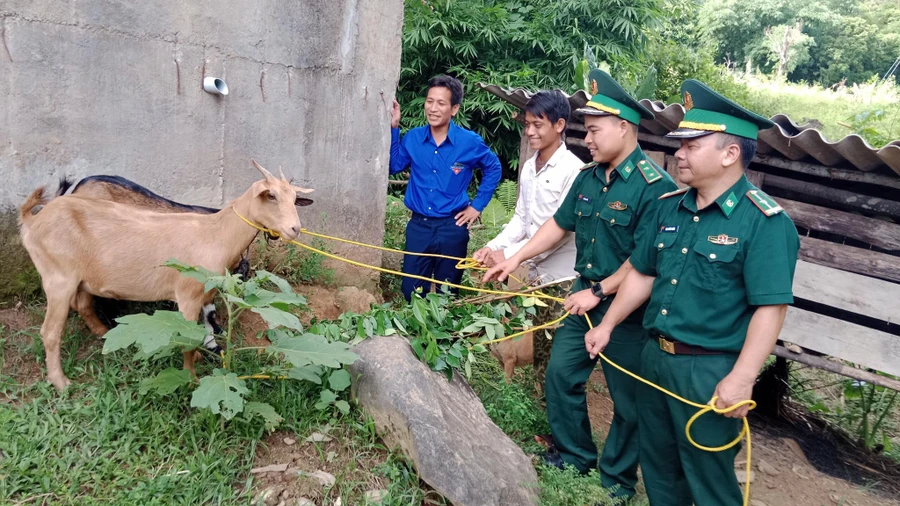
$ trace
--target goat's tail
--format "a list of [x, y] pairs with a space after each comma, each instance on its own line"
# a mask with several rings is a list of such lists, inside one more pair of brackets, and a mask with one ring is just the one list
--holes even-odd
[[73, 185], [75, 183], [66, 176], [60, 176], [59, 187], [56, 193], [56, 197], [63, 196]]
[[32, 212], [34, 208], [45, 203], [44, 194], [45, 188], [42, 186], [34, 190], [25, 201], [19, 210], [19, 222], [21, 226], [32, 217]]

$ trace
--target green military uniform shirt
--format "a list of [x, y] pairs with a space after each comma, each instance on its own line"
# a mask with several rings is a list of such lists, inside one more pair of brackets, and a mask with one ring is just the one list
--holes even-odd
[[638, 146], [622, 163], [611, 172], [608, 182], [605, 174], [608, 164], [591, 163], [585, 166], [574, 182], [572, 188], [554, 216], [556, 223], [565, 230], [575, 232], [576, 250], [576, 262], [575, 269], [583, 278], [596, 282], [610, 276], [628, 259], [635, 247], [645, 236], [655, 236], [655, 223], [651, 223], [661, 202], [659, 196], [677, 187], [669, 175], [647, 157]]
[[664, 202], [651, 226], [657, 232], [638, 245], [631, 258], [634, 268], [645, 275], [656, 276], [644, 319], [644, 325], [650, 332], [664, 335], [680, 342], [713, 350], [739, 352], [742, 348], [750, 320], [756, 306], [793, 303], [792, 284], [799, 247], [799, 237], [793, 222], [772, 199], [741, 176], [740, 180], [702, 211], [697, 209], [696, 190], [684, 189], [663, 196], [660, 200]]

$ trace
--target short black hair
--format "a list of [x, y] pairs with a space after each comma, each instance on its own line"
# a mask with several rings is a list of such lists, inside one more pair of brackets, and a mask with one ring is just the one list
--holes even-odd
[[717, 148], [722, 149], [731, 144], [738, 144], [741, 154], [742, 169], [747, 169], [757, 151], [757, 141], [752, 139], [723, 133], [719, 133], [717, 141]]
[[463, 88], [461, 82], [456, 78], [446, 75], [441, 75], [433, 78], [429, 81], [426, 92], [435, 87], [443, 87], [449, 89], [451, 93], [451, 105], [455, 106], [461, 103], [463, 96]]
[[545, 117], [554, 125], [559, 119], [563, 119], [568, 124], [571, 112], [571, 106], [563, 93], [558, 90], [541, 90], [534, 94], [528, 101], [525, 106], [525, 111], [532, 114], [537, 117]]

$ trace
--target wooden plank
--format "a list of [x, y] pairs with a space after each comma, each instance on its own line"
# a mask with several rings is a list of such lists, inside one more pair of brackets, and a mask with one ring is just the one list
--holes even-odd
[[900, 381], [895, 380], [853, 367], [847, 365], [842, 362], [833, 360], [823, 357], [805, 353], [793, 353], [781, 345], [777, 345], [773, 351], [773, 355], [791, 360], [828, 371], [851, 378], [867, 382], [895, 390], [900, 391]]
[[873, 218], [853, 214], [841, 211], [782, 198], [774, 199], [783, 207], [797, 225], [809, 229], [838, 235], [862, 241], [871, 245], [891, 251], [900, 251], [900, 225]]
[[678, 188], [682, 188], [687, 185], [680, 181], [680, 175], [677, 166], [677, 160], [674, 156], [670, 155], [666, 155], [665, 160], [665, 168], [667, 172], [673, 179], [678, 187]]
[[900, 375], [900, 337], [889, 334], [819, 314], [789, 307], [779, 339], [797, 344], [804, 348], [818, 352], [882, 372], [894, 375]]
[[661, 167], [665, 167], [665, 161], [666, 153], [662, 151], [644, 151], [645, 154], [655, 163]]
[[[896, 309], [900, 300], [900, 285], [836, 269], [799, 260], [796, 268], [793, 286], [794, 296], [891, 323], [900, 322], [900, 312]], [[900, 337], [898, 337], [898, 346], [900, 346]]]
[[758, 171], [750, 170], [746, 170], [745, 174], [749, 182], [758, 188], [763, 189], [764, 181], [766, 174]]
[[800, 237], [801, 246], [799, 254], [800, 259], [813, 263], [890, 281], [900, 283], [900, 258], [887, 254], [839, 244], [808, 237]]
[[863, 211], [874, 214], [889, 216], [896, 219], [900, 219], [900, 202], [891, 200], [868, 196], [844, 190], [833, 188], [818, 184], [792, 179], [785, 177], [767, 174], [765, 184], [772, 187], [796, 192], [828, 201], [845, 208]]

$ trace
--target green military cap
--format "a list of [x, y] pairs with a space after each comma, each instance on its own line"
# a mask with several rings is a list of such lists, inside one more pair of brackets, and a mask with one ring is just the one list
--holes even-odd
[[653, 113], [644, 107], [627, 93], [610, 75], [600, 69], [594, 69], [588, 74], [591, 85], [591, 96], [585, 107], [575, 110], [576, 114], [600, 116], [615, 115], [635, 125], [639, 125], [641, 118], [651, 120], [655, 117]]
[[682, 84], [681, 91], [686, 113], [676, 130], [668, 134], [667, 137], [678, 138], [693, 138], [717, 132], [721, 132], [750, 139], [756, 140], [760, 129], [767, 129], [775, 126], [773, 122], [744, 108], [722, 96], [700, 81], [689, 79]]

